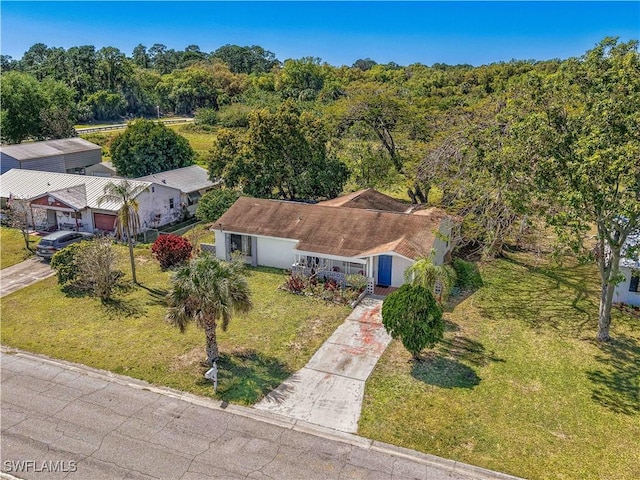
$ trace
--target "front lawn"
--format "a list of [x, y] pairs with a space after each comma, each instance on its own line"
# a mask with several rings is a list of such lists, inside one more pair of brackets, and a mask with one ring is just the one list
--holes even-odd
[[532, 479], [640, 479], [640, 320], [614, 312], [612, 335], [614, 340], [605, 346], [595, 343], [598, 302], [597, 272], [593, 266], [551, 267], [529, 255], [513, 255], [509, 259], [499, 260], [483, 268], [484, 287], [446, 313], [447, 327], [445, 341], [420, 364], [414, 366], [400, 342], [392, 342], [368, 381], [359, 432], [367, 437]]
[[[26, 249], [22, 233], [17, 229], [4, 227], [0, 227], [0, 269], [2, 269], [19, 263], [33, 255], [33, 253]], [[34, 250], [40, 239], [38, 236], [30, 236], [30, 245]]]
[[[207, 368], [200, 363], [204, 360], [204, 333], [192, 325], [184, 335], [164, 322], [165, 298], [169, 284], [169, 273], [161, 271], [147, 249], [137, 249], [137, 273], [142, 286], [117, 295], [117, 301], [107, 307], [94, 298], [66, 296], [52, 277], [3, 298], [1, 309], [2, 320], [1, 331], [3, 344], [127, 375], [154, 383], [202, 395], [213, 396], [211, 383], [202, 378]], [[348, 315], [350, 309], [326, 304], [318, 300], [292, 295], [277, 288], [286, 278], [279, 270], [259, 268], [249, 270], [254, 307], [252, 312], [233, 319], [227, 332], [219, 331], [220, 352], [218, 398], [241, 404], [253, 404], [295, 371], [303, 366], [322, 343]], [[125, 249], [121, 248], [123, 270], [129, 273]]]

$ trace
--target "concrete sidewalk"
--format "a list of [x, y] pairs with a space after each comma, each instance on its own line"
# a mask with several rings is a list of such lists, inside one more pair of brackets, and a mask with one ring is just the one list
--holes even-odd
[[284, 417], [151, 385], [131, 378], [15, 350], [8, 354], [4, 348], [0, 358], [2, 382], [0, 450], [2, 457], [0, 478], [49, 479], [165, 479], [196, 480], [219, 479], [286, 479], [457, 480], [484, 479], [514, 480], [512, 476], [327, 429]]
[[4, 296], [55, 274], [48, 263], [40, 260], [39, 258], [35, 257], [26, 260], [22, 262], [0, 270], [0, 298]]
[[365, 383], [391, 339], [381, 322], [381, 300], [367, 297], [357, 306], [344, 322], [320, 348], [303, 368], [290, 377], [261, 401], [255, 405], [256, 409], [268, 411], [345, 432], [356, 433], [363, 400]]

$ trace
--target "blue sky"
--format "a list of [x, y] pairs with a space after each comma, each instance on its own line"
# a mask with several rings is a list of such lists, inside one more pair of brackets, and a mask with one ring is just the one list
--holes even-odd
[[514, 59], [532, 59], [539, 60], [579, 56], [606, 36], [619, 36], [622, 41], [640, 38], [640, 1], [616, 2], [479, 2], [450, 1], [446, 2], [220, 2], [122, 1], [100, 2], [14, 2], [1, 0], [1, 52], [17, 59], [36, 42], [67, 48], [78, 45], [115, 46], [128, 55], [139, 42], [148, 47], [158, 42], [177, 50], [196, 43], [204, 52], [210, 52], [225, 44], [258, 45], [275, 53], [279, 60], [309, 56], [319, 57], [332, 65], [350, 65], [359, 58], [371, 58], [379, 63], [395, 62], [403, 66], [417, 62], [429, 65], [438, 62], [451, 64], [466, 63], [477, 65]]

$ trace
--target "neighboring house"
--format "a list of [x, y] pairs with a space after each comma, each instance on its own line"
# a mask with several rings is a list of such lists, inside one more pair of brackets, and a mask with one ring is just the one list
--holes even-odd
[[84, 174], [86, 167], [101, 163], [101, 147], [81, 138], [70, 138], [66, 139], [54, 140], [3, 146], [0, 147], [0, 175], [12, 169], [22, 169], [52, 172]]
[[[0, 196], [3, 207], [11, 201], [29, 201], [31, 226], [40, 231], [51, 231], [57, 229], [70, 229], [91, 232], [102, 231], [109, 232], [113, 231], [117, 212], [122, 204], [117, 202], [99, 202], [108, 183], [121, 180], [92, 176], [67, 174], [16, 169], [0, 175]], [[154, 228], [179, 220], [181, 215], [180, 205], [181, 191], [166, 185], [134, 180], [129, 180], [131, 184], [147, 188], [135, 198], [139, 204], [139, 213], [143, 230]]]
[[178, 189], [182, 192], [181, 203], [193, 216], [197, 208], [197, 204], [202, 195], [216, 188], [220, 185], [221, 181], [213, 182], [209, 179], [208, 171], [202, 167], [197, 165], [193, 165], [176, 169], [145, 176], [137, 178], [138, 181], [145, 181], [159, 183]]
[[[339, 199], [313, 204], [242, 197], [211, 227], [215, 231], [217, 257], [228, 260], [234, 251], [242, 251], [248, 263], [299, 271], [306, 274], [320, 271], [325, 276], [343, 280], [345, 275], [359, 273], [369, 278], [369, 292], [373, 291], [373, 285], [399, 287], [404, 283], [404, 272], [419, 258], [434, 254], [434, 263], [442, 264], [453, 248], [459, 219], [449, 215], [441, 209], [412, 210], [409, 206], [374, 191], [361, 191]], [[375, 199], [375, 204], [396, 208], [402, 204], [406, 213], [377, 209], [357, 208], [357, 204], [372, 206], [371, 201], [357, 200], [364, 193], [369, 200]]]
[[84, 174], [87, 175], [105, 177], [118, 177], [116, 170], [111, 161], [107, 162], [103, 162], [92, 165], [86, 168]]
[[[640, 306], [640, 258], [633, 259], [623, 256], [620, 262], [620, 272], [624, 277], [624, 281], [616, 285], [614, 293], [614, 303], [620, 303], [637, 306]], [[623, 250], [623, 255], [628, 248], [640, 245], [640, 233], [629, 236]]]

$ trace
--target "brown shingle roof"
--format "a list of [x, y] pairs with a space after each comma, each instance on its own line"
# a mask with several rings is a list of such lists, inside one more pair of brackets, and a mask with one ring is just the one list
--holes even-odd
[[297, 250], [347, 257], [360, 257], [392, 251], [412, 259], [429, 254], [441, 221], [449, 215], [439, 209], [433, 209], [429, 215], [416, 215], [312, 204], [241, 197], [219, 220], [214, 223], [213, 228], [250, 235], [258, 235], [298, 240]]
[[411, 208], [411, 205], [402, 202], [370, 188], [357, 191], [350, 194], [321, 202], [318, 205], [331, 206], [337, 206], [349, 208], [353, 208], [377, 210], [394, 212], [405, 213]]

